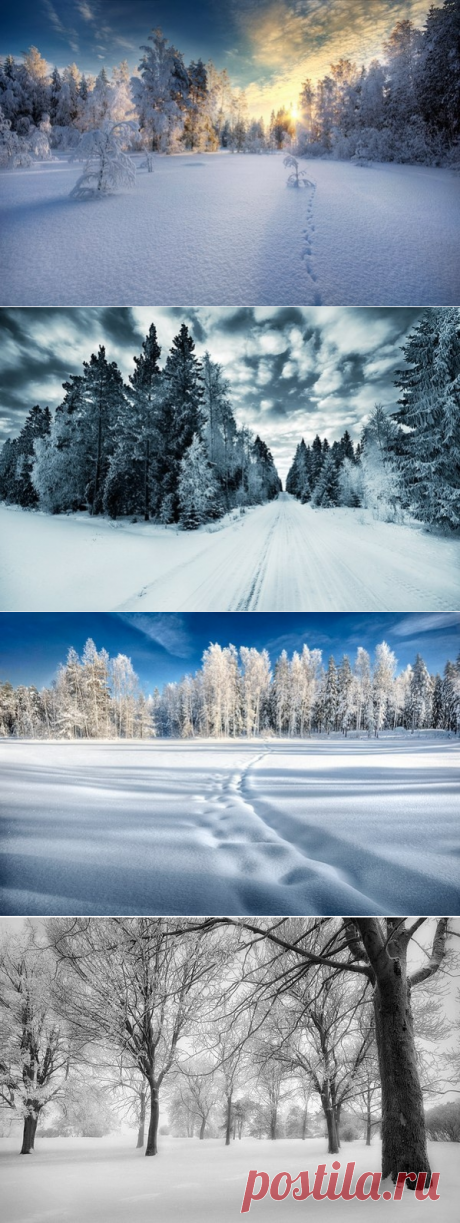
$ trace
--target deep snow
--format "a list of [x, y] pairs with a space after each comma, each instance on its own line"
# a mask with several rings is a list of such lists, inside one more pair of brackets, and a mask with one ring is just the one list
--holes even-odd
[[458, 744], [445, 734], [424, 732], [416, 736], [384, 734], [378, 741], [337, 736], [299, 740], [102, 743], [0, 742], [4, 866], [1, 911], [6, 914], [175, 914], [361, 914], [389, 912], [458, 913], [460, 896], [458, 799]]
[[193, 533], [146, 523], [91, 518], [87, 515], [54, 516], [0, 506], [0, 606], [1, 610], [278, 611], [365, 611], [456, 610], [460, 605], [460, 540], [428, 534], [421, 527], [374, 521], [369, 511], [346, 509], [315, 510], [282, 493], [275, 502], [236, 514]]
[[[335, 1156], [327, 1156], [325, 1139], [267, 1141], [248, 1138], [224, 1148], [221, 1140], [176, 1139], [161, 1137], [158, 1157], [149, 1160], [134, 1149], [135, 1134], [123, 1134], [104, 1139], [37, 1139], [35, 1155], [26, 1159], [17, 1155], [19, 1138], [0, 1139], [4, 1223], [129, 1223], [237, 1223], [250, 1168], [268, 1172], [271, 1179], [280, 1171], [289, 1171], [294, 1178], [302, 1169], [314, 1174], [322, 1162], [330, 1174]], [[416, 1202], [414, 1194], [405, 1189], [401, 1202], [384, 1205], [385, 1218], [394, 1208], [401, 1223], [416, 1223], [420, 1218], [455, 1223], [458, 1218], [459, 1175], [457, 1143], [429, 1143], [432, 1170], [439, 1172], [439, 1201]], [[268, 1194], [263, 1200], [253, 1202], [246, 1218], [255, 1223], [259, 1220], [300, 1220], [317, 1214], [318, 1223], [350, 1223], [350, 1219], [371, 1223], [377, 1213], [374, 1201], [295, 1201], [291, 1194], [282, 1203], [273, 1201]], [[368, 1149], [363, 1142], [343, 1143], [339, 1158], [341, 1168], [354, 1161], [355, 1179], [365, 1171], [380, 1171], [380, 1142], [376, 1138]], [[380, 1184], [380, 1192], [395, 1190], [390, 1180]]]
[[458, 179], [451, 169], [378, 163], [362, 168], [347, 162], [315, 160], [301, 163], [316, 186], [311, 190], [287, 189], [283, 155], [221, 154], [154, 157], [154, 174], [138, 172], [135, 190], [97, 199], [73, 200], [68, 195], [81, 171], [81, 165], [54, 160], [1, 175], [1, 305], [254, 305], [456, 305], [460, 299], [460, 264], [458, 256]]

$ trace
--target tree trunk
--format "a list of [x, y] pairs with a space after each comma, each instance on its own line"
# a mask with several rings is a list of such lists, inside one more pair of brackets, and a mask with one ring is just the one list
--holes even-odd
[[38, 1120], [39, 1119], [32, 1114], [28, 1114], [24, 1120], [22, 1149], [20, 1153], [23, 1155], [32, 1153], [34, 1149], [34, 1143]]
[[270, 1115], [270, 1136], [269, 1134], [271, 1140], [276, 1140], [277, 1136], [277, 1109], [272, 1109]]
[[158, 1087], [151, 1083], [150, 1086], [150, 1116], [146, 1152], [146, 1156], [153, 1156], [157, 1154], [158, 1149], [157, 1142], [159, 1115], [159, 1094]]
[[201, 1122], [199, 1134], [199, 1140], [203, 1140], [205, 1136], [206, 1119], [207, 1118], [203, 1117]]
[[140, 1105], [139, 1114], [138, 1135], [137, 1140], [136, 1149], [141, 1149], [144, 1147], [145, 1133], [146, 1105], [146, 1090], [142, 1089], [139, 1096]]
[[95, 471], [93, 500], [91, 507], [91, 516], [98, 513], [96, 504], [99, 491], [101, 473], [102, 457], [102, 393], [100, 392], [99, 400], [98, 421], [97, 447]]
[[149, 482], [150, 444], [148, 438], [146, 441], [145, 465], [144, 476], [144, 520], [149, 522], [150, 516]]
[[[382, 1093], [382, 1178], [391, 1176], [395, 1183], [399, 1172], [426, 1172], [428, 1186], [431, 1176], [426, 1146], [423, 1100], [417, 1066], [410, 1001], [410, 992], [401, 960], [394, 960], [394, 973], [376, 985], [374, 997], [375, 1022]], [[415, 1183], [407, 1182], [408, 1186], [415, 1187]]]
[[225, 1145], [230, 1146], [231, 1136], [232, 1110], [232, 1097], [231, 1092], [227, 1097], [226, 1124]]
[[321, 1094], [321, 1101], [326, 1121], [328, 1140], [328, 1153], [336, 1155], [339, 1151], [339, 1141], [336, 1114], [330, 1098], [329, 1088], [326, 1088]]

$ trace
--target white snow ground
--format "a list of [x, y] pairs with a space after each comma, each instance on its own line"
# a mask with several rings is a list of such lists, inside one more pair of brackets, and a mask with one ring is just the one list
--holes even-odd
[[283, 155], [203, 154], [155, 158], [154, 174], [139, 172], [133, 192], [80, 201], [68, 198], [82, 165], [54, 160], [2, 174], [0, 211], [2, 283], [0, 305], [229, 305], [326, 305], [456, 305], [460, 299], [460, 264], [458, 257], [458, 178], [451, 170], [432, 167], [382, 164], [358, 167], [346, 162], [314, 160], [303, 164], [315, 185], [313, 190], [288, 190]]
[[147, 743], [69, 743], [1, 741], [3, 880], [0, 911], [6, 914], [176, 914], [361, 914], [389, 912], [458, 913], [460, 896], [458, 800], [459, 746], [444, 733], [386, 734], [377, 741], [364, 738], [314, 737], [310, 740], [166, 741]]
[[420, 527], [375, 521], [369, 511], [346, 509], [315, 510], [282, 493], [277, 500], [193, 532], [138, 522], [92, 519], [87, 515], [54, 516], [0, 506], [0, 606], [1, 610], [278, 611], [363, 611], [456, 610], [460, 605], [460, 540], [428, 534]]
[[[268, 1172], [270, 1179], [283, 1170], [295, 1177], [303, 1169], [314, 1175], [319, 1164], [326, 1164], [326, 1175], [330, 1174], [335, 1156], [327, 1156], [325, 1139], [267, 1141], [248, 1138], [224, 1148], [221, 1140], [175, 1139], [161, 1136], [158, 1156], [150, 1160], [134, 1149], [135, 1134], [99, 1139], [36, 1139], [36, 1151], [30, 1159], [18, 1156], [18, 1137], [0, 1140], [3, 1212], [4, 1223], [128, 1223], [223, 1223], [237, 1223], [250, 1168]], [[439, 1201], [416, 1202], [413, 1194], [405, 1188], [401, 1201], [391, 1205], [401, 1223], [415, 1223], [419, 1218], [457, 1223], [459, 1190], [458, 1145], [453, 1143], [429, 1143], [429, 1154], [433, 1172], [439, 1172]], [[374, 1201], [319, 1201], [296, 1202], [291, 1194], [280, 1204], [269, 1197], [253, 1202], [246, 1218], [255, 1223], [268, 1219], [302, 1219], [318, 1214], [318, 1223], [349, 1223], [351, 1217], [370, 1223], [376, 1212]], [[362, 1172], [380, 1172], [380, 1142], [376, 1138], [368, 1149], [363, 1142], [343, 1143], [339, 1158], [342, 1170], [349, 1163], [355, 1162], [353, 1188]], [[395, 1190], [391, 1180], [381, 1181], [380, 1192]], [[390, 1203], [385, 1202], [384, 1215], [390, 1214]]]

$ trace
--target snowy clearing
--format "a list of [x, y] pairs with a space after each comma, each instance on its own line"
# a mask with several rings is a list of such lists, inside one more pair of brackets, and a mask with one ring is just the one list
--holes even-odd
[[3, 914], [155, 913], [362, 914], [389, 912], [457, 912], [460, 895], [458, 808], [458, 745], [443, 732], [411, 735], [385, 733], [378, 741], [337, 736], [302, 740], [99, 743], [0, 741], [3, 800]]
[[343, 508], [322, 510], [303, 505], [285, 493], [275, 501], [192, 532], [142, 522], [116, 521], [84, 515], [52, 516], [8, 506], [0, 506], [0, 606], [2, 610], [277, 611], [367, 611], [454, 610], [460, 606], [460, 540], [426, 533], [421, 527], [375, 521], [368, 511]]
[[138, 172], [135, 190], [97, 199], [73, 200], [68, 196], [81, 171], [81, 165], [55, 161], [2, 174], [2, 305], [232, 305], [252, 304], [457, 305], [460, 292], [458, 249], [458, 177], [449, 169], [378, 163], [362, 168], [346, 162], [314, 160], [302, 162], [315, 187], [297, 191], [287, 188], [283, 155], [225, 154], [154, 156], [154, 174]]
[[[150, 1160], [134, 1149], [135, 1133], [100, 1139], [37, 1139], [35, 1155], [27, 1159], [17, 1156], [18, 1138], [0, 1139], [0, 1166], [2, 1171], [4, 1216], [8, 1223], [45, 1223], [54, 1220], [64, 1223], [119, 1223], [151, 1223], [152, 1217], [164, 1223], [186, 1223], [237, 1223], [250, 1168], [267, 1171], [271, 1179], [284, 1169], [294, 1177], [307, 1168], [314, 1175], [319, 1164], [325, 1164], [327, 1178], [337, 1157], [342, 1169], [352, 1161], [356, 1165], [352, 1186], [364, 1171], [380, 1171], [380, 1142], [376, 1138], [369, 1149], [362, 1142], [344, 1143], [339, 1157], [325, 1154], [327, 1145], [323, 1138], [271, 1141], [246, 1138], [225, 1148], [220, 1140], [162, 1138], [158, 1156]], [[420, 1205], [406, 1188], [401, 1201], [393, 1204], [397, 1218], [409, 1223], [421, 1217], [442, 1218], [444, 1223], [457, 1221], [459, 1180], [456, 1143], [429, 1143], [429, 1152], [433, 1170], [439, 1172], [439, 1202], [427, 1201]], [[269, 1197], [253, 1202], [248, 1216], [251, 1220], [301, 1218], [319, 1211], [318, 1218], [327, 1223], [358, 1215], [362, 1221], [375, 1218], [375, 1202], [363, 1201], [351, 1206], [342, 1200], [296, 1203], [291, 1194], [280, 1204]], [[390, 1180], [381, 1183], [380, 1192], [395, 1190]]]

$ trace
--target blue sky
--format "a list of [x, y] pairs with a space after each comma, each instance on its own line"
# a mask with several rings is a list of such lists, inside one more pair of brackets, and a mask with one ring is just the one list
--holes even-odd
[[306, 643], [312, 648], [321, 648], [326, 662], [331, 652], [338, 659], [345, 651], [353, 658], [359, 644], [372, 652], [379, 641], [385, 639], [394, 651], [401, 670], [420, 651], [431, 671], [442, 670], [447, 658], [455, 659], [460, 647], [460, 616], [452, 613], [256, 613], [125, 614], [103, 613], [3, 613], [0, 655], [0, 677], [15, 683], [33, 683], [39, 688], [50, 683], [71, 644], [80, 654], [87, 638], [92, 637], [98, 649], [105, 648], [112, 657], [120, 652], [129, 655], [146, 693], [199, 667], [203, 651], [211, 641], [221, 644], [245, 645], [268, 649], [273, 661], [284, 647], [289, 653]]
[[73, 61], [85, 72], [97, 73], [103, 64], [108, 68], [126, 58], [132, 71], [138, 65], [139, 45], [145, 42], [151, 28], [159, 25], [189, 63], [192, 58], [213, 59], [218, 69], [227, 68], [233, 84], [246, 89], [251, 112], [269, 114], [272, 106], [295, 103], [304, 78], [322, 76], [340, 56], [348, 56], [362, 63], [381, 53], [382, 45], [398, 19], [410, 16], [421, 25], [430, 5], [426, 0], [242, 0], [68, 0], [19, 0], [4, 6], [0, 35], [0, 52], [18, 57], [33, 43], [50, 63], [62, 67]]
[[424, 312], [419, 308], [297, 307], [237, 307], [233, 308], [182, 307], [146, 308], [29, 308], [0, 310], [0, 439], [17, 434], [30, 407], [37, 403], [54, 409], [62, 399], [62, 383], [73, 373], [81, 372], [83, 361], [104, 342], [109, 359], [117, 361], [126, 380], [133, 367], [133, 355], [138, 351], [152, 321], [156, 322], [163, 362], [182, 321], [189, 325], [200, 358], [208, 348], [213, 359], [220, 363], [230, 384], [230, 398], [239, 425], [246, 424], [261, 435], [271, 449], [283, 481], [301, 436], [310, 443], [317, 432], [333, 441], [347, 428], [356, 441], [376, 402], [394, 409], [399, 395], [394, 386], [395, 371], [403, 364], [401, 347]]

